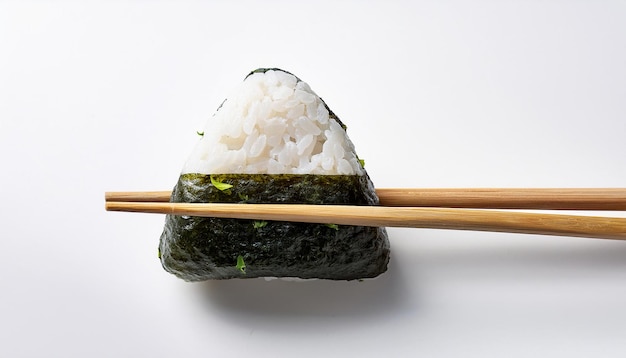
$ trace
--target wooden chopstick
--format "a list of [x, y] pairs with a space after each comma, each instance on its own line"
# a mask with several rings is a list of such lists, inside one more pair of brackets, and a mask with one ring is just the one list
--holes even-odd
[[[460, 208], [509, 209], [577, 210], [626, 210], [626, 188], [470, 188], [462, 188], [440, 189], [436, 188], [412, 189], [391, 188], [376, 190], [379, 197], [381, 206], [402, 207], [437, 207]], [[105, 194], [106, 201], [157, 202], [168, 202], [171, 195], [171, 191], [147, 191], [143, 192], [109, 192]]]
[[626, 218], [546, 214], [469, 209], [364, 206], [322, 205], [279, 204], [218, 204], [147, 202], [118, 202], [106, 201], [106, 210], [154, 213], [162, 213], [176, 215], [303, 222], [316, 223], [330, 223], [342, 225], [405, 227], [503, 232], [626, 240]]

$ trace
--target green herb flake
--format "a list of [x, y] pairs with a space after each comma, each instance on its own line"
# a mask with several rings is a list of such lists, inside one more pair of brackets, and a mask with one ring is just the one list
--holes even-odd
[[238, 193], [238, 196], [241, 201], [245, 202], [249, 200], [249, 196], [246, 194]]
[[246, 266], [242, 255], [239, 255], [237, 258], [236, 268], [244, 274], [246, 273]]
[[233, 185], [226, 183], [220, 182], [216, 180], [215, 180], [213, 176], [210, 176], [211, 184], [216, 188], [221, 191], [227, 192], [231, 187], [232, 189]]
[[365, 166], [365, 161], [362, 159], [358, 159], [359, 162], [362, 168], [366, 167]]
[[158, 257], [160, 260], [161, 256], [161, 252], [159, 247], [158, 249]]
[[196, 133], [200, 136], [204, 136], [204, 132], [196, 131]]
[[253, 226], [256, 229], [262, 228], [266, 226], [269, 223], [266, 221], [254, 221]]
[[335, 230], [339, 230], [339, 228], [337, 224], [326, 224], [324, 225], [330, 228]]

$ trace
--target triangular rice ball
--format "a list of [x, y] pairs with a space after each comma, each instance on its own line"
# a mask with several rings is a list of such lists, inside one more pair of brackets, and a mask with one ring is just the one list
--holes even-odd
[[[290, 73], [277, 69], [258, 69], [249, 74], [240, 86], [223, 103], [207, 123], [199, 143], [186, 163], [171, 198], [171, 202], [286, 203], [366, 205], [379, 204], [374, 188], [345, 131], [346, 127], [310, 87]], [[188, 281], [235, 278], [272, 277], [289, 277], [346, 280], [374, 277], [385, 271], [389, 258], [389, 242], [384, 228], [322, 224], [188, 217], [168, 215], [159, 248], [161, 262], [166, 270]]]

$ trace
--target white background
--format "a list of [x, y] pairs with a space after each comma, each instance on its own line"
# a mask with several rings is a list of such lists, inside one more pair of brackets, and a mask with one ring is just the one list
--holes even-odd
[[296, 283], [256, 280], [186, 283], [163, 271], [157, 258], [157, 245], [164, 219], [160, 215], [104, 212], [105, 190], [170, 190], [203, 125], [232, 88], [256, 67], [278, 67], [292, 72], [312, 86], [348, 126], [348, 132], [377, 187], [626, 187], [626, 3], [619, 1], [331, 1], [317, 2], [135, 1], [83, 2], [1, 1], [0, 6], [0, 194], [2, 200], [0, 262], [0, 349], [5, 357], [554, 357], [624, 357], [626, 353], [626, 242], [574, 238], [418, 229], [389, 229], [393, 255], [388, 273], [373, 281]]

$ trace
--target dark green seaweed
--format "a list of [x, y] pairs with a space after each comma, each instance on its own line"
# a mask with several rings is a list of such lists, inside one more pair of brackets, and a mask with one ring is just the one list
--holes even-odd
[[[165, 270], [187, 281], [197, 281], [215, 279], [268, 277], [283, 277], [316, 278], [336, 280], [349, 280], [375, 277], [386, 271], [389, 255], [389, 243], [385, 228], [272, 221], [262, 222], [250, 220], [189, 217], [168, 215], [159, 246], [160, 258]], [[377, 205], [378, 201], [372, 183], [367, 175], [358, 175], [220, 174], [212, 176], [215, 181], [233, 185], [228, 190], [220, 190], [211, 184], [211, 176], [200, 174], [182, 174], [171, 196], [171, 202], [275, 203]]]

